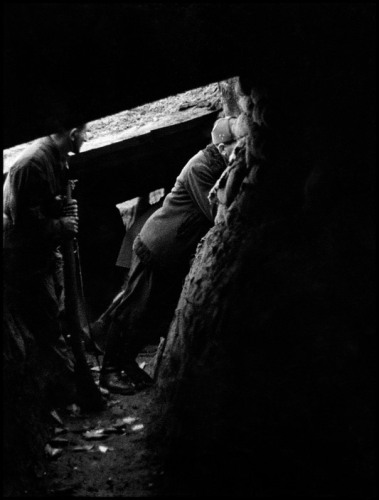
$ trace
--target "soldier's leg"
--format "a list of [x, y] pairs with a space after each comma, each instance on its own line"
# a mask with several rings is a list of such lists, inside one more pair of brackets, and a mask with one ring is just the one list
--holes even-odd
[[107, 334], [106, 344], [102, 367], [100, 380], [102, 385], [112, 392], [116, 392], [124, 394], [130, 394], [135, 392], [136, 386], [128, 377], [122, 376], [122, 372], [124, 365], [125, 351], [124, 353], [125, 338], [128, 337], [136, 317], [140, 317], [144, 312], [146, 308], [146, 303], [149, 293], [149, 288], [151, 269], [143, 263], [136, 256], [134, 260], [127, 286], [120, 299], [117, 305], [111, 313], [111, 319]]
[[76, 401], [76, 395], [73, 356], [63, 336], [59, 318], [60, 310], [60, 303], [57, 294], [57, 284], [54, 272], [49, 272], [37, 275], [28, 281], [22, 300], [22, 315], [25, 322], [34, 336], [41, 354], [41, 363], [50, 381], [51, 395], [55, 403], [67, 404]]

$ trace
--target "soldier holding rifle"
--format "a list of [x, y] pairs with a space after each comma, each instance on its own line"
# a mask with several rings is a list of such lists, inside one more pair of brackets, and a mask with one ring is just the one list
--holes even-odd
[[86, 123], [70, 128], [60, 123], [54, 134], [37, 140], [24, 151], [11, 168], [4, 184], [3, 195], [3, 218], [5, 289], [6, 306], [19, 318], [33, 336], [41, 354], [41, 364], [46, 373], [49, 384], [48, 391], [52, 407], [82, 402], [78, 398], [78, 386], [75, 374], [76, 364], [63, 336], [60, 314], [63, 309], [62, 303], [64, 295], [62, 246], [74, 239], [78, 231], [78, 209], [76, 200], [67, 201], [65, 196], [68, 182], [68, 170], [67, 161], [69, 153], [79, 153], [82, 145], [87, 139]]

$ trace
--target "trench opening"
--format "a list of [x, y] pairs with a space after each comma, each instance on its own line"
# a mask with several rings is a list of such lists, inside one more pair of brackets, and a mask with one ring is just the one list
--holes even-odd
[[[78, 180], [76, 192], [80, 209], [81, 232], [78, 238], [85, 312], [81, 316], [84, 327], [91, 321], [92, 334], [100, 347], [105, 348], [104, 330], [97, 327], [126, 283], [131, 261], [133, 240], [147, 218], [159, 208], [185, 163], [195, 153], [210, 142], [210, 130], [216, 117], [222, 114], [221, 94], [218, 82], [88, 123], [88, 140], [77, 157], [72, 157], [72, 176]], [[156, 483], [163, 473], [162, 464], [145, 442], [145, 421], [150, 413], [151, 399], [149, 390], [133, 396], [109, 395], [106, 411], [99, 415], [88, 414], [75, 404], [57, 408], [47, 407], [44, 398], [44, 372], [30, 379], [29, 384], [24, 385], [24, 377], [28, 371], [38, 373], [38, 352], [33, 352], [28, 361], [23, 360], [28, 348], [20, 331], [24, 328], [10, 310], [10, 316], [4, 317], [14, 336], [11, 342], [19, 342], [19, 346], [11, 346], [5, 386], [16, 379], [22, 387], [16, 398], [9, 398], [9, 387], [6, 387], [7, 408], [5, 430], [9, 433], [6, 440], [5, 475], [5, 496], [63, 495], [84, 496], [114, 496], [126, 494], [130, 496], [152, 496], [156, 490]], [[148, 345], [137, 358], [138, 365], [153, 377], [156, 369], [159, 346], [164, 347], [162, 342]], [[4, 181], [11, 166], [32, 141], [3, 151], [4, 167], [3, 175]], [[87, 351], [86, 358], [97, 385], [102, 357]], [[21, 364], [23, 368], [16, 377], [13, 370]], [[14, 412], [18, 414], [16, 420], [11, 419]], [[108, 428], [108, 435], [101, 434], [104, 429]], [[129, 472], [125, 468], [125, 461], [129, 463]]]

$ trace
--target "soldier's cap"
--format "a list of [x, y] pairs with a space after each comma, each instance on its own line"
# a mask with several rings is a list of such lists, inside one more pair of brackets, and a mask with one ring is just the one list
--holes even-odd
[[211, 133], [212, 141], [215, 146], [221, 143], [229, 143], [237, 140], [237, 138], [234, 134], [232, 128], [237, 118], [232, 116], [228, 116], [223, 118], [218, 119], [215, 123]]

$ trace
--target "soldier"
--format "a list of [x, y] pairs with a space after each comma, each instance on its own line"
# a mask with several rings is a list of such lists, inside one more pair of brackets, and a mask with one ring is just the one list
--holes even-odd
[[232, 130], [237, 118], [225, 117], [216, 121], [212, 131], [212, 143], [189, 160], [177, 178], [174, 186], [165, 199], [162, 207], [148, 218], [134, 242], [131, 268], [127, 285], [120, 299], [111, 314], [111, 321], [107, 333], [106, 349], [101, 372], [100, 383], [111, 392], [123, 394], [131, 394], [151, 384], [152, 380], [144, 370], [140, 369], [135, 359], [142, 348], [149, 344], [157, 343], [160, 337], [166, 336], [181, 291], [184, 278], [188, 272], [191, 259], [200, 240], [213, 225], [216, 207], [210, 205], [208, 195], [210, 190], [227, 166], [229, 157], [238, 138]]
[[11, 309], [13, 314], [20, 318], [34, 338], [42, 355], [41, 363], [47, 371], [53, 401], [51, 405], [77, 402], [74, 378], [74, 365], [69, 353], [62, 331], [59, 315], [62, 308], [63, 291], [62, 258], [59, 247], [61, 243], [75, 237], [78, 231], [78, 211], [76, 199], [64, 204], [64, 195], [67, 182], [67, 158], [70, 153], [78, 153], [83, 143], [87, 140], [86, 124], [71, 128], [61, 128], [58, 132], [37, 140], [25, 150], [10, 169], [4, 185], [3, 193], [5, 297], [7, 307]]

